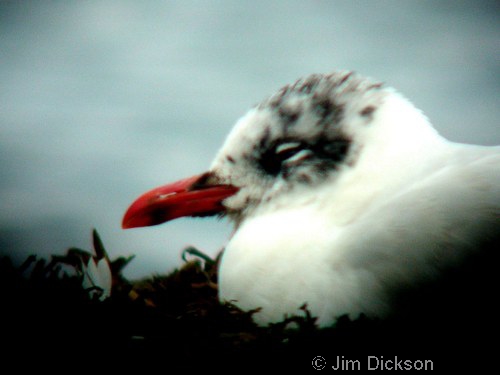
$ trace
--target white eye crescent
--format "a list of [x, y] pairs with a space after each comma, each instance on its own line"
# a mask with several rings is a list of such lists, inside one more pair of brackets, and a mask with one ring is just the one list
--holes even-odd
[[297, 165], [304, 160], [308, 158], [312, 155], [312, 151], [304, 147], [303, 143], [297, 142], [288, 142], [277, 146], [275, 152], [281, 159], [283, 164], [287, 165], [288, 167], [292, 166]]
[[312, 156], [312, 151], [307, 149], [302, 149], [284, 161], [284, 163], [288, 166], [292, 166], [300, 164], [302, 161], [307, 159]]
[[289, 143], [284, 143], [277, 146], [275, 152], [276, 154], [280, 154], [287, 153], [294, 150], [298, 150], [300, 148], [301, 144], [298, 142], [287, 142]]

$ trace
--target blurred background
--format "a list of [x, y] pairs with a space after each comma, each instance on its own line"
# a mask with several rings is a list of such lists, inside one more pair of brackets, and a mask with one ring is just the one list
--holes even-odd
[[68, 247], [91, 248], [91, 228], [98, 230], [111, 258], [137, 254], [123, 274], [131, 279], [169, 271], [181, 264], [180, 251], [189, 244], [213, 256], [223, 247], [232, 229], [228, 222], [215, 219], [181, 219], [162, 226], [123, 231], [119, 224], [128, 205], [140, 194], [153, 187], [204, 171], [236, 121], [249, 108], [282, 86], [310, 73], [330, 72], [335, 69], [351, 69], [388, 83], [413, 101], [428, 117], [441, 134], [453, 141], [489, 145], [500, 144], [500, 53], [500, 4], [496, 1], [349, 1], [220, 1], [0, 1], [0, 255], [8, 254], [18, 263], [33, 253], [42, 256], [64, 253]]

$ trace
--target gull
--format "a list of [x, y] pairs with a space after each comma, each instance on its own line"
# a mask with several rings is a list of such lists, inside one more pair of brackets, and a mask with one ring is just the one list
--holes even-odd
[[[320, 327], [330, 325], [343, 315], [355, 318], [361, 314], [382, 318], [390, 316], [416, 294], [411, 292], [435, 283], [497, 250], [500, 222], [500, 148], [454, 143], [440, 136], [421, 111], [395, 90], [385, 84], [350, 71], [336, 71], [330, 74], [313, 74], [284, 87], [253, 108], [237, 122], [207, 172], [154, 189], [142, 195], [130, 206], [123, 219], [122, 228], [151, 226], [185, 216], [227, 216], [234, 224], [234, 231], [224, 250], [219, 267], [219, 299], [233, 303], [244, 310], [260, 309], [254, 316], [255, 321], [263, 326], [296, 314], [305, 303]], [[461, 306], [467, 304], [465, 289], [457, 291]]]

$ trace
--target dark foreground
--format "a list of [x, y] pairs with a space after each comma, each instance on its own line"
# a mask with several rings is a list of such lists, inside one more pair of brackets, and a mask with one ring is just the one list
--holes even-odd
[[[120, 272], [130, 259], [121, 258], [111, 262], [114, 278], [112, 296], [102, 301], [81, 286], [81, 274], [70, 267], [75, 260], [57, 256], [49, 261], [32, 257], [19, 267], [14, 267], [7, 257], [0, 259], [0, 304], [3, 316], [1, 339], [3, 364], [13, 364], [17, 370], [36, 370], [65, 369], [69, 371], [84, 368], [125, 370], [137, 369], [173, 373], [190, 370], [200, 373], [210, 371], [238, 373], [252, 371], [280, 370], [315, 371], [396, 370], [423, 369], [438, 371], [495, 369], [498, 356], [498, 309], [493, 302], [478, 306], [478, 301], [493, 301], [499, 297], [490, 290], [496, 290], [496, 264], [479, 273], [495, 275], [486, 281], [491, 287], [487, 293], [478, 292], [476, 302], [460, 301], [460, 293], [453, 297], [456, 305], [443, 310], [442, 305], [449, 307], [447, 292], [433, 286], [426, 303], [405, 310], [399, 315], [384, 321], [360, 317], [354, 321], [342, 316], [331, 328], [318, 329], [305, 305], [298, 315], [266, 328], [258, 327], [251, 320], [252, 312], [243, 312], [228, 304], [220, 304], [217, 298], [216, 263], [196, 257], [171, 274], [134, 282], [123, 279]], [[478, 275], [453, 276], [448, 283], [466, 289]], [[94, 247], [103, 247], [95, 232]]]

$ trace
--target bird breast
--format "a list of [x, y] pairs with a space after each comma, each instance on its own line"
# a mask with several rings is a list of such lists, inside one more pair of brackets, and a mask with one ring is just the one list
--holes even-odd
[[257, 323], [264, 324], [281, 321], [285, 315], [300, 314], [299, 308], [305, 303], [312, 314], [319, 317], [319, 325], [331, 324], [334, 318], [347, 313], [356, 316], [361, 312], [367, 314], [384, 315], [386, 307], [377, 289], [376, 281], [371, 273], [360, 270], [353, 270], [349, 263], [348, 246], [341, 246], [342, 227], [333, 228], [327, 215], [316, 207], [306, 206], [275, 211], [246, 220], [238, 230], [228, 244], [222, 258], [219, 276], [219, 291], [221, 300], [233, 302], [244, 310], [263, 308], [254, 317]]

